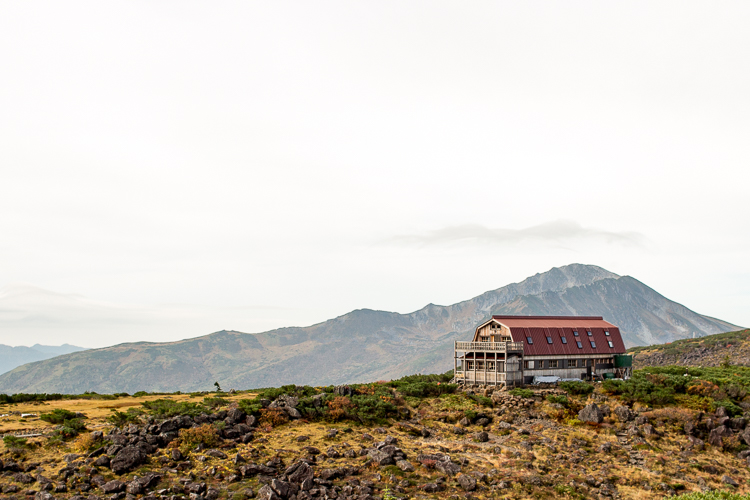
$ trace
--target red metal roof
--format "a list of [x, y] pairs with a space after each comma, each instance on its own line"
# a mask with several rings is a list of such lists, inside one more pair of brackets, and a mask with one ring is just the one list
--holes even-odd
[[[607, 355], [624, 353], [626, 350], [618, 328], [600, 317], [550, 316], [493, 316], [493, 318], [510, 329], [513, 342], [524, 342], [524, 355], [565, 355], [596, 354]], [[595, 341], [596, 349], [591, 346], [591, 340]], [[576, 341], [581, 342], [582, 347], [578, 348]], [[562, 343], [562, 337], [566, 338], [567, 344]], [[527, 337], [531, 337], [532, 343], [528, 343]], [[613, 347], [609, 347], [608, 341], [612, 341]], [[547, 340], [548, 335], [552, 341], [551, 345]], [[578, 337], [574, 336], [574, 331], [578, 331]], [[610, 332], [608, 337], [604, 332]]]

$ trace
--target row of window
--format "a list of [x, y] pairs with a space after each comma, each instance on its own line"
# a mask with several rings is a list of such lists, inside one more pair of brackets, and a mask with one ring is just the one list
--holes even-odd
[[[503, 361], [483, 361], [479, 360], [475, 361], [471, 360], [465, 360], [464, 362], [466, 370], [482, 370], [495, 371], [496, 367], [498, 372], [504, 372], [506, 368], [506, 363]], [[508, 370], [515, 371], [519, 370], [519, 362], [511, 362], [508, 363]]]
[[[529, 336], [526, 338], [529, 345], [533, 345], [533, 338]], [[548, 344], [553, 344], [553, 340], [551, 336], [547, 336], [546, 339]], [[562, 344], [567, 344], [567, 338], [564, 336], [560, 336]], [[593, 349], [596, 349], [596, 344], [594, 340], [589, 340], [590, 344]], [[580, 340], [576, 340], [576, 344], [579, 349], [582, 349], [582, 343]], [[610, 348], [614, 348], [613, 342], [611, 340], [607, 340], [608, 345]], [[574, 330], [574, 335], [578, 337], [578, 332]], [[609, 332], [605, 331], [605, 335], [609, 336]], [[588, 332], [588, 335], [591, 336], [591, 332]]]
[[[532, 369], [555, 368], [564, 368], [562, 360], [526, 360], [524, 363], [524, 369], [528, 370]], [[579, 360], [573, 359], [567, 359], [567, 368], [584, 368], [588, 366], [594, 366], [594, 360], [590, 359], [583, 359]], [[595, 361], [599, 362], [610, 362], [612, 361], [603, 359]]]

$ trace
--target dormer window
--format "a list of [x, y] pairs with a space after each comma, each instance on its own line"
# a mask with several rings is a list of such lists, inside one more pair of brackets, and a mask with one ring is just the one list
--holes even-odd
[[580, 336], [579, 335], [578, 331], [573, 331], [574, 336], [576, 337]]
[[547, 341], [548, 344], [552, 344], [553, 342], [552, 337], [548, 336], [546, 337]]
[[592, 332], [591, 331], [587, 331], [587, 335], [590, 336], [592, 336]]
[[608, 341], [608, 345], [610, 348], [614, 348], [613, 342], [608, 340], [607, 343]]
[[565, 336], [562, 336], [561, 339], [562, 344], [567, 344], [567, 340]]
[[604, 334], [605, 332], [605, 336], [610, 336], [610, 335], [609, 331], [605, 331]]
[[590, 341], [591, 347], [595, 349], [596, 347], [595, 341], [592, 340]]
[[529, 345], [533, 344], [533, 340], [532, 337], [528, 336], [527, 338], [526, 336], [527, 342]]
[[580, 349], [582, 349], [582, 343], [580, 341], [576, 341], [577, 347]]

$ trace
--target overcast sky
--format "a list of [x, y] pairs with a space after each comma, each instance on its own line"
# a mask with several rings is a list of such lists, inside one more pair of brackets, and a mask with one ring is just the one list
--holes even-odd
[[91, 347], [138, 340], [173, 340], [228, 329], [250, 332], [318, 322], [361, 307], [410, 313], [428, 303], [451, 304], [560, 265], [582, 262], [634, 277], [693, 310], [741, 325], [750, 325], [750, 139], [750, 2], [438, 2], [197, 2], [183, 1], [0, 2], [0, 288], [0, 344], [70, 343]]

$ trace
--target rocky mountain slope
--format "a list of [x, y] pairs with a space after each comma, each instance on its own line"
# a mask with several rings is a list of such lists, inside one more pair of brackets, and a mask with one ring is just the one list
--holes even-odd
[[84, 350], [84, 348], [79, 347], [68, 344], [64, 344], [60, 346], [49, 346], [37, 344], [30, 347], [22, 346], [11, 346], [0, 344], [0, 373], [4, 373], [24, 364], [37, 361], [48, 359], [56, 356]]
[[189, 391], [210, 388], [215, 380], [228, 388], [266, 387], [290, 383], [323, 385], [358, 381], [396, 378], [405, 374], [422, 372], [435, 373], [451, 369], [452, 341], [470, 338], [476, 325], [493, 314], [541, 314], [600, 315], [621, 328], [627, 345], [648, 344], [739, 329], [734, 325], [701, 315], [667, 299], [633, 278], [619, 276], [599, 267], [574, 264], [546, 272], [450, 306], [429, 305], [410, 314], [368, 310], [358, 310], [313, 326], [280, 329], [258, 334], [222, 331], [206, 336], [170, 343], [134, 343], [81, 352], [26, 365], [0, 376], [0, 392], [59, 392], [63, 393], [178, 390]]
[[700, 338], [679, 340], [671, 343], [632, 348], [628, 351], [634, 355], [634, 363], [636, 367], [677, 365], [686, 366], [709, 366], [714, 367], [729, 363], [733, 365], [750, 366], [750, 329], [713, 335]]

